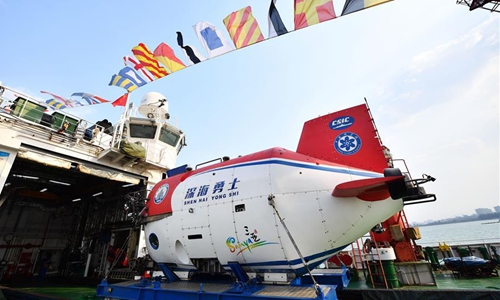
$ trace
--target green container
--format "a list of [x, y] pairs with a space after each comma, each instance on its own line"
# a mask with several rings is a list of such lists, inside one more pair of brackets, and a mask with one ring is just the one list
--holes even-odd
[[458, 253], [461, 258], [471, 255], [469, 253], [469, 250], [465, 248], [462, 248], [458, 247], [457, 250]]
[[393, 261], [382, 261], [382, 265], [384, 269], [384, 272], [388, 285], [389, 288], [399, 288], [400, 284], [397, 277], [397, 273]]
[[68, 116], [63, 114], [59, 112], [54, 112], [52, 115], [54, 119], [53, 127], [54, 129], [58, 129], [62, 127], [62, 126], [65, 122], [69, 124], [69, 126], [65, 133], [73, 133], [75, 130], [79, 121], [79, 120]]
[[380, 286], [384, 285], [384, 280], [383, 275], [384, 273], [388, 288], [392, 289], [393, 288], [400, 288], [400, 283], [398, 279], [396, 270], [394, 266], [394, 262], [389, 260], [382, 261], [383, 274], [378, 263], [374, 263], [368, 264], [374, 281], [373, 284], [369, 276], [367, 278], [367, 284], [374, 286], [372, 287]]
[[490, 257], [488, 251], [486, 247], [479, 247], [478, 249], [479, 251], [482, 255], [485, 260], [490, 260]]
[[439, 267], [439, 260], [436, 253], [432, 247], [425, 247], [424, 252], [425, 250], [425, 258], [430, 262], [433, 269], [435, 272]]
[[11, 114], [15, 115], [33, 122], [39, 123], [46, 108], [43, 106], [20, 97], [19, 97], [14, 100], [14, 104]]

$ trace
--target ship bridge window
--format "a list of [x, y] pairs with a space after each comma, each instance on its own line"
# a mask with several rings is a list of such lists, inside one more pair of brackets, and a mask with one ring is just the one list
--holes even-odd
[[131, 124], [129, 125], [130, 129], [130, 137], [136, 138], [140, 138], [153, 139], [155, 136], [156, 131], [158, 126], [154, 125], [136, 124]]
[[175, 146], [178, 142], [181, 136], [171, 131], [164, 127], [161, 130], [159, 140], [171, 146]]

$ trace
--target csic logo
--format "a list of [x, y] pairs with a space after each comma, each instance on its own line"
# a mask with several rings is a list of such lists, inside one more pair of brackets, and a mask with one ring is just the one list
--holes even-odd
[[359, 136], [354, 133], [349, 132], [345, 132], [336, 137], [334, 144], [336, 151], [343, 155], [352, 155], [359, 151], [360, 147], [361, 149], [362, 142]]
[[355, 119], [353, 117], [349, 116], [342, 116], [335, 119], [330, 122], [329, 127], [333, 130], [340, 130], [345, 129], [349, 127], [354, 124]]
[[154, 196], [154, 203], [156, 204], [160, 204], [164, 199], [169, 190], [169, 186], [168, 184], [164, 184], [157, 190]]

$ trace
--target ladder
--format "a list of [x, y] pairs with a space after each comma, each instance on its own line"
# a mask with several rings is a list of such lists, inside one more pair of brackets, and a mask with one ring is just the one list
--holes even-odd
[[[357, 270], [360, 266], [362, 268], [365, 279], [369, 278], [373, 288], [384, 288], [388, 289], [389, 287], [385, 274], [380, 254], [378, 243], [373, 242], [374, 246], [370, 252], [370, 245], [372, 242], [370, 238], [369, 234], [365, 234], [365, 235], [358, 239], [350, 245], [353, 250], [353, 257], [354, 265]], [[368, 255], [374, 255], [373, 259], [368, 259]]]

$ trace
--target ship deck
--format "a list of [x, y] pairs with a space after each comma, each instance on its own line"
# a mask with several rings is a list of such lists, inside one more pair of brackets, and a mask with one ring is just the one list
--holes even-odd
[[[448, 272], [435, 272], [436, 286], [405, 286], [395, 289], [373, 288], [361, 277], [359, 281], [351, 280], [347, 288], [341, 291], [337, 291], [337, 296], [339, 300], [368, 299], [413, 299], [417, 300], [434, 299], [500, 299], [500, 277], [485, 277], [481, 278], [471, 277], [458, 277]], [[0, 295], [0, 300], [7, 299], [28, 299], [49, 300], [47, 299], [64, 300], [71, 300], [98, 299], [96, 296], [96, 287], [91, 286], [86, 282], [87, 286], [78, 286], [74, 283], [70, 284], [56, 283], [58, 282], [53, 280], [46, 282], [25, 283], [9, 286], [0, 286], [4, 298]], [[282, 290], [287, 288], [282, 286], [274, 287], [270, 286], [276, 293], [281, 295]], [[189, 286], [190, 282], [179, 282], [174, 285], [180, 288]], [[203, 289], [209, 289], [211, 284], [205, 284]], [[222, 289], [228, 288], [227, 283]], [[197, 289], [199, 289], [199, 284], [195, 284]], [[221, 285], [216, 285], [220, 289]], [[280, 289], [280, 291], [275, 291], [275, 289]]]
[[373, 288], [367, 284], [365, 279], [361, 278], [357, 281], [351, 280], [347, 289], [337, 292], [338, 298], [342, 300], [372, 299], [411, 300], [456, 299], [464, 300], [487, 299], [500, 299], [500, 277], [459, 277], [447, 271], [438, 271], [434, 272], [435, 286], [404, 286], [395, 289]]
[[[396, 290], [435, 290], [458, 289], [467, 289], [490, 290], [495, 290], [500, 291], [500, 277], [467, 278], [456, 277], [451, 274], [447, 273], [436, 273], [435, 277], [437, 285], [435, 286], [402, 286]], [[374, 289], [369, 285], [367, 285], [365, 280], [363, 279], [357, 281], [351, 281], [347, 289]]]

